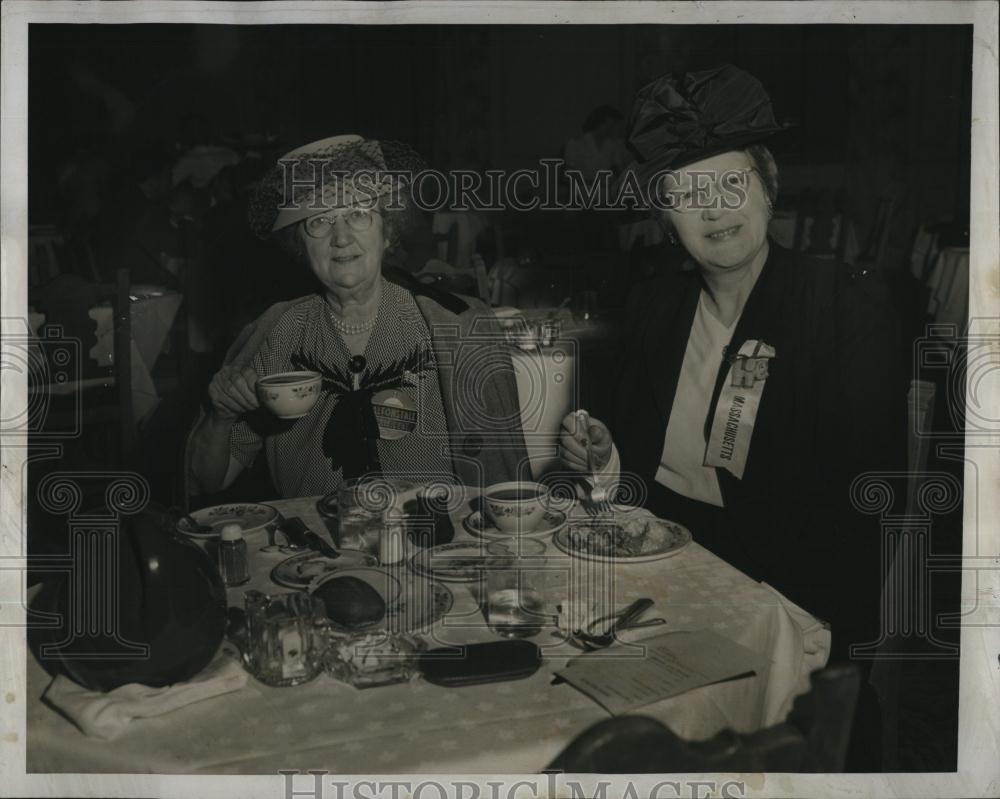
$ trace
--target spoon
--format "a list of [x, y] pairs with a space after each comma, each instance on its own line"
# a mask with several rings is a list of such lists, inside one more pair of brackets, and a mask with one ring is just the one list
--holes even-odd
[[655, 603], [651, 598], [641, 598], [629, 605], [612, 623], [604, 634], [596, 635], [580, 630], [574, 630], [573, 639], [589, 650], [604, 648], [615, 642], [617, 632], [628, 628], [631, 623], [640, 616]]

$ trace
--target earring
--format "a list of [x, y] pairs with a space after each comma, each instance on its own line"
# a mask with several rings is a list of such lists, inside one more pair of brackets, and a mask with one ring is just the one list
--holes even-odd
[[668, 228], [666, 231], [667, 237], [671, 245], [675, 246], [678, 244], [678, 240], [673, 230]]

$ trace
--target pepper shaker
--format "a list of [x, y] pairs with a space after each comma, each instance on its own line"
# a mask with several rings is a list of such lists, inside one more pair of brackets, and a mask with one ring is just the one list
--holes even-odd
[[220, 533], [220, 540], [218, 552], [218, 561], [220, 573], [226, 586], [231, 587], [244, 584], [250, 580], [248, 554], [246, 541], [243, 537], [243, 530], [239, 524], [232, 523], [224, 525]]

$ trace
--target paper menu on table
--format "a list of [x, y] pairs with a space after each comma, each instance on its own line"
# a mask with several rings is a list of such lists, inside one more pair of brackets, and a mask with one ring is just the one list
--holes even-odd
[[707, 630], [670, 633], [645, 639], [635, 644], [612, 647], [576, 657], [556, 673], [579, 690], [585, 693], [613, 714], [620, 714], [696, 688], [762, 670], [768, 664], [765, 658], [741, 645], [713, 632]]

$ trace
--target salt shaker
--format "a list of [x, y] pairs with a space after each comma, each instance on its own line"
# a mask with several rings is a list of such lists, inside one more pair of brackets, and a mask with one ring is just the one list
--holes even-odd
[[393, 518], [392, 512], [386, 514], [381, 529], [379, 547], [379, 560], [382, 565], [396, 564], [404, 558], [405, 536], [404, 527], [400, 520]]
[[230, 587], [244, 584], [248, 582], [250, 577], [247, 546], [241, 526], [235, 523], [224, 525], [220, 532], [220, 541], [218, 551], [218, 561], [220, 573], [226, 586]]

